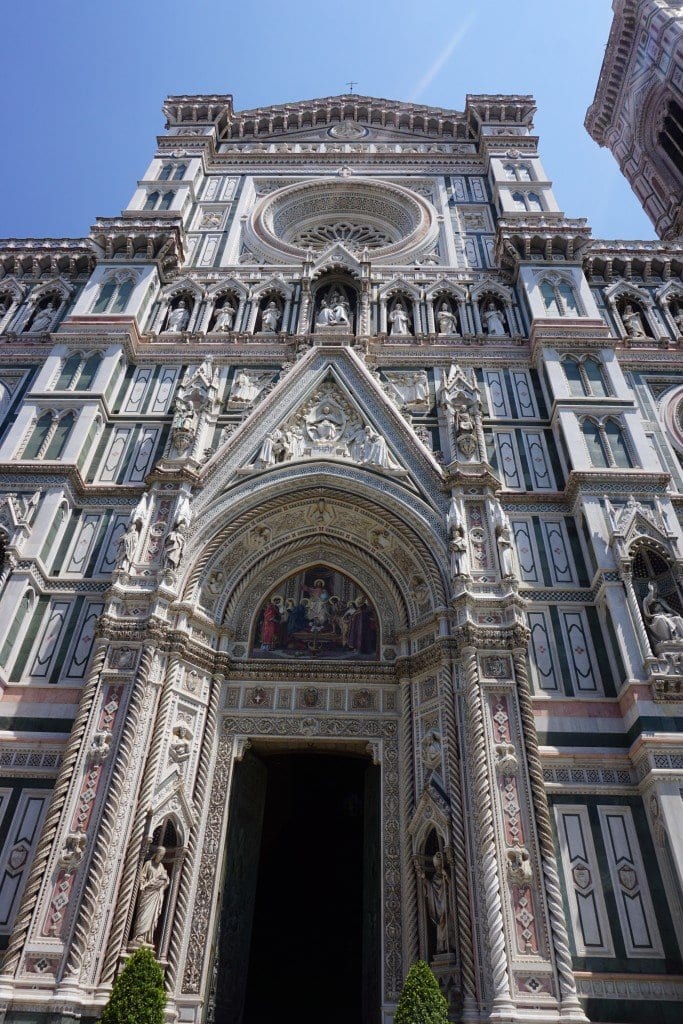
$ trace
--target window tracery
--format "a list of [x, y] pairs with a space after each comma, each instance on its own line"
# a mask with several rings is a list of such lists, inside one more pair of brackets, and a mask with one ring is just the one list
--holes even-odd
[[54, 410], [49, 410], [41, 414], [31, 429], [19, 457], [23, 459], [56, 460], [60, 458], [64, 450], [75, 421], [75, 414], [71, 411], [61, 414]]
[[546, 310], [549, 316], [568, 317], [576, 317], [582, 314], [574, 288], [568, 281], [555, 275], [548, 275], [540, 281], [540, 290]]
[[356, 254], [365, 248], [372, 249], [381, 248], [391, 244], [393, 240], [390, 234], [376, 226], [348, 221], [341, 221], [336, 223], [320, 224], [303, 230], [292, 238], [292, 243], [303, 248], [311, 248], [315, 251], [325, 250], [331, 244], [339, 242]]
[[116, 275], [103, 282], [100, 293], [93, 306], [92, 310], [93, 314], [101, 314], [105, 313], [120, 314], [125, 310], [135, 285], [135, 279], [130, 275], [124, 276]]
[[595, 420], [588, 418], [582, 421], [582, 431], [592, 465], [597, 468], [615, 468], [626, 469], [634, 467], [634, 461], [631, 455], [623, 427], [611, 417], [604, 420]]
[[591, 396], [600, 397], [608, 397], [610, 393], [602, 364], [592, 357], [576, 358], [571, 355], [563, 359], [562, 363], [572, 396], [577, 397]]

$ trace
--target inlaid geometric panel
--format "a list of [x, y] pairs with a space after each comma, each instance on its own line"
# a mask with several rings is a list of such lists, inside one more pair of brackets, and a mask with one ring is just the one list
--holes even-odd
[[545, 438], [541, 430], [530, 431], [526, 430], [521, 434], [527, 457], [527, 460], [534, 490], [556, 490], [556, 485], [549, 458]]
[[614, 950], [600, 874], [586, 806], [558, 804], [554, 808], [576, 952], [580, 956], [596, 955], [613, 956]]
[[644, 867], [630, 807], [602, 806], [598, 808], [609, 869], [627, 955], [633, 957], [664, 956], [663, 949]]
[[558, 670], [557, 655], [552, 626], [547, 611], [535, 610], [527, 613], [527, 620], [531, 633], [530, 644], [532, 657], [531, 662], [531, 671], [537, 690], [545, 692], [561, 692], [561, 677]]
[[599, 675], [596, 668], [596, 658], [585, 613], [582, 609], [581, 611], [561, 611], [560, 616], [565, 636], [565, 650], [568, 659], [572, 681], [577, 693], [598, 695], [602, 693], [602, 687], [599, 681]]
[[566, 526], [564, 520], [549, 520], [544, 518], [541, 523], [545, 543], [547, 560], [552, 579], [553, 585], [576, 585], [577, 578]]
[[51, 791], [25, 789], [20, 797], [0, 861], [0, 933], [7, 934], [11, 929], [21, 893], [28, 871], [44, 814]]
[[533, 528], [530, 519], [512, 519], [511, 523], [513, 530], [521, 576], [525, 582], [543, 584], [540, 568]]
[[506, 487], [510, 489], [519, 490], [523, 488], [524, 482], [517, 450], [516, 438], [513, 432], [500, 432], [495, 432], [494, 437], [498, 458], [499, 466], [502, 472]]

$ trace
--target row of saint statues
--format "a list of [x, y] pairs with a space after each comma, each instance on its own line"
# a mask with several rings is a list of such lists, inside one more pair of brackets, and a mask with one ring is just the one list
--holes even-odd
[[[353, 314], [352, 305], [345, 293], [339, 288], [333, 288], [320, 300], [315, 317], [315, 330], [321, 332], [327, 329], [350, 332], [353, 326]], [[413, 318], [405, 301], [399, 296], [388, 309], [387, 318], [389, 336], [409, 336], [414, 333]], [[490, 298], [481, 308], [480, 315], [483, 332], [490, 336], [505, 336], [509, 334], [507, 314]], [[169, 333], [181, 333], [187, 331], [190, 323], [191, 309], [186, 298], [181, 297], [168, 310], [163, 330]], [[283, 313], [281, 306], [273, 297], [264, 302], [256, 324], [256, 332], [261, 333], [278, 333]], [[458, 315], [448, 301], [442, 299], [435, 316], [438, 335], [460, 337]], [[214, 312], [209, 329], [209, 333], [227, 333], [234, 329], [237, 309], [227, 297]]]
[[[318, 304], [314, 319], [317, 331], [331, 328], [351, 330], [353, 325], [353, 306], [341, 287], [332, 286]], [[616, 305], [625, 338], [638, 341], [652, 336], [652, 330], [644, 310], [634, 301], [626, 301]], [[490, 297], [479, 306], [482, 333], [495, 338], [510, 335], [509, 315], [501, 306], [500, 302]], [[51, 298], [41, 303], [25, 321], [21, 329], [24, 333], [37, 334], [48, 333], [55, 328], [61, 305], [59, 300]], [[180, 296], [171, 302], [164, 319], [162, 330], [169, 333], [183, 333], [189, 329], [193, 303], [190, 296]], [[409, 310], [409, 302], [399, 296], [388, 309], [387, 324], [389, 335], [408, 336], [414, 333], [412, 316]], [[257, 333], [277, 333], [280, 328], [284, 309], [280, 301], [271, 296], [264, 301], [256, 326]], [[459, 337], [459, 317], [452, 301], [441, 298], [434, 318], [438, 335]], [[214, 311], [209, 328], [210, 333], [228, 333], [234, 330], [237, 311], [234, 298], [226, 297]], [[669, 311], [679, 334], [683, 338], [683, 303], [674, 303]], [[11, 298], [0, 296], [0, 323], [9, 312], [12, 304]]]

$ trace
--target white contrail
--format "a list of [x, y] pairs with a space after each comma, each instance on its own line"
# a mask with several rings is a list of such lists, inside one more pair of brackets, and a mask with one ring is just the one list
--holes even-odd
[[422, 78], [417, 85], [410, 98], [410, 101], [414, 101], [426, 90], [433, 80], [450, 58], [453, 52], [469, 30], [475, 19], [476, 15], [472, 12], [469, 16], [456, 31], [446, 46]]

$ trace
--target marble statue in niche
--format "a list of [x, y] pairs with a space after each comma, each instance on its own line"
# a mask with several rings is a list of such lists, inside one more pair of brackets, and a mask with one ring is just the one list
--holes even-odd
[[439, 335], [448, 336], [459, 337], [457, 316], [444, 300], [441, 305], [437, 314], [438, 330]]
[[627, 303], [624, 307], [621, 317], [627, 336], [631, 338], [640, 339], [647, 337], [641, 314], [631, 303]]
[[643, 599], [643, 611], [646, 622], [653, 636], [657, 640], [661, 642], [675, 642], [683, 644], [683, 616], [658, 594], [657, 582], [649, 581], [647, 593]]
[[154, 946], [154, 934], [162, 911], [165, 892], [171, 882], [162, 861], [166, 851], [164, 847], [159, 846], [153, 851], [152, 855], [143, 866], [140, 878], [138, 904], [133, 927], [132, 944]]
[[211, 330], [216, 333], [223, 332], [230, 332], [233, 328], [236, 311], [235, 307], [231, 303], [229, 298], [225, 298], [222, 305], [217, 309], [214, 323]]
[[673, 314], [673, 319], [680, 337], [683, 337], [683, 304], [678, 304]]
[[165, 568], [173, 570], [177, 569], [181, 561], [185, 545], [185, 536], [180, 528], [180, 524], [176, 523], [167, 535], [164, 541], [164, 556]]
[[190, 313], [185, 299], [181, 298], [176, 306], [169, 310], [166, 327], [166, 331], [170, 333], [180, 333], [186, 330], [189, 324], [190, 317]]
[[275, 301], [271, 299], [264, 308], [261, 314], [261, 331], [264, 333], [277, 333], [282, 314]]
[[268, 597], [259, 611], [253, 644], [254, 657], [294, 659], [309, 658], [332, 660], [377, 660], [378, 624], [376, 612], [368, 597], [355, 582], [338, 571], [319, 565], [303, 571], [283, 582]]
[[469, 577], [469, 559], [465, 523], [461, 514], [458, 501], [452, 498], [447, 516], [451, 573], [453, 579]]
[[58, 308], [56, 304], [51, 301], [42, 308], [37, 311], [28, 329], [28, 333], [45, 333], [51, 330], [57, 313]]
[[323, 329], [333, 327], [337, 329], [341, 328], [350, 331], [351, 327], [351, 305], [343, 291], [340, 287], [334, 286], [322, 299], [315, 323], [317, 328]]
[[489, 301], [482, 312], [482, 321], [485, 331], [488, 336], [507, 336], [507, 331], [503, 313], [497, 307], [493, 301]]
[[450, 952], [451, 948], [450, 929], [450, 882], [444, 856], [441, 851], [436, 851], [431, 858], [431, 863], [426, 871], [423, 867], [418, 868], [422, 882], [428, 916], [435, 928], [436, 937], [435, 954], [444, 954]]
[[410, 325], [410, 318], [402, 301], [398, 300], [395, 305], [388, 318], [391, 325], [390, 331], [390, 335], [397, 335], [406, 336], [411, 334]]

